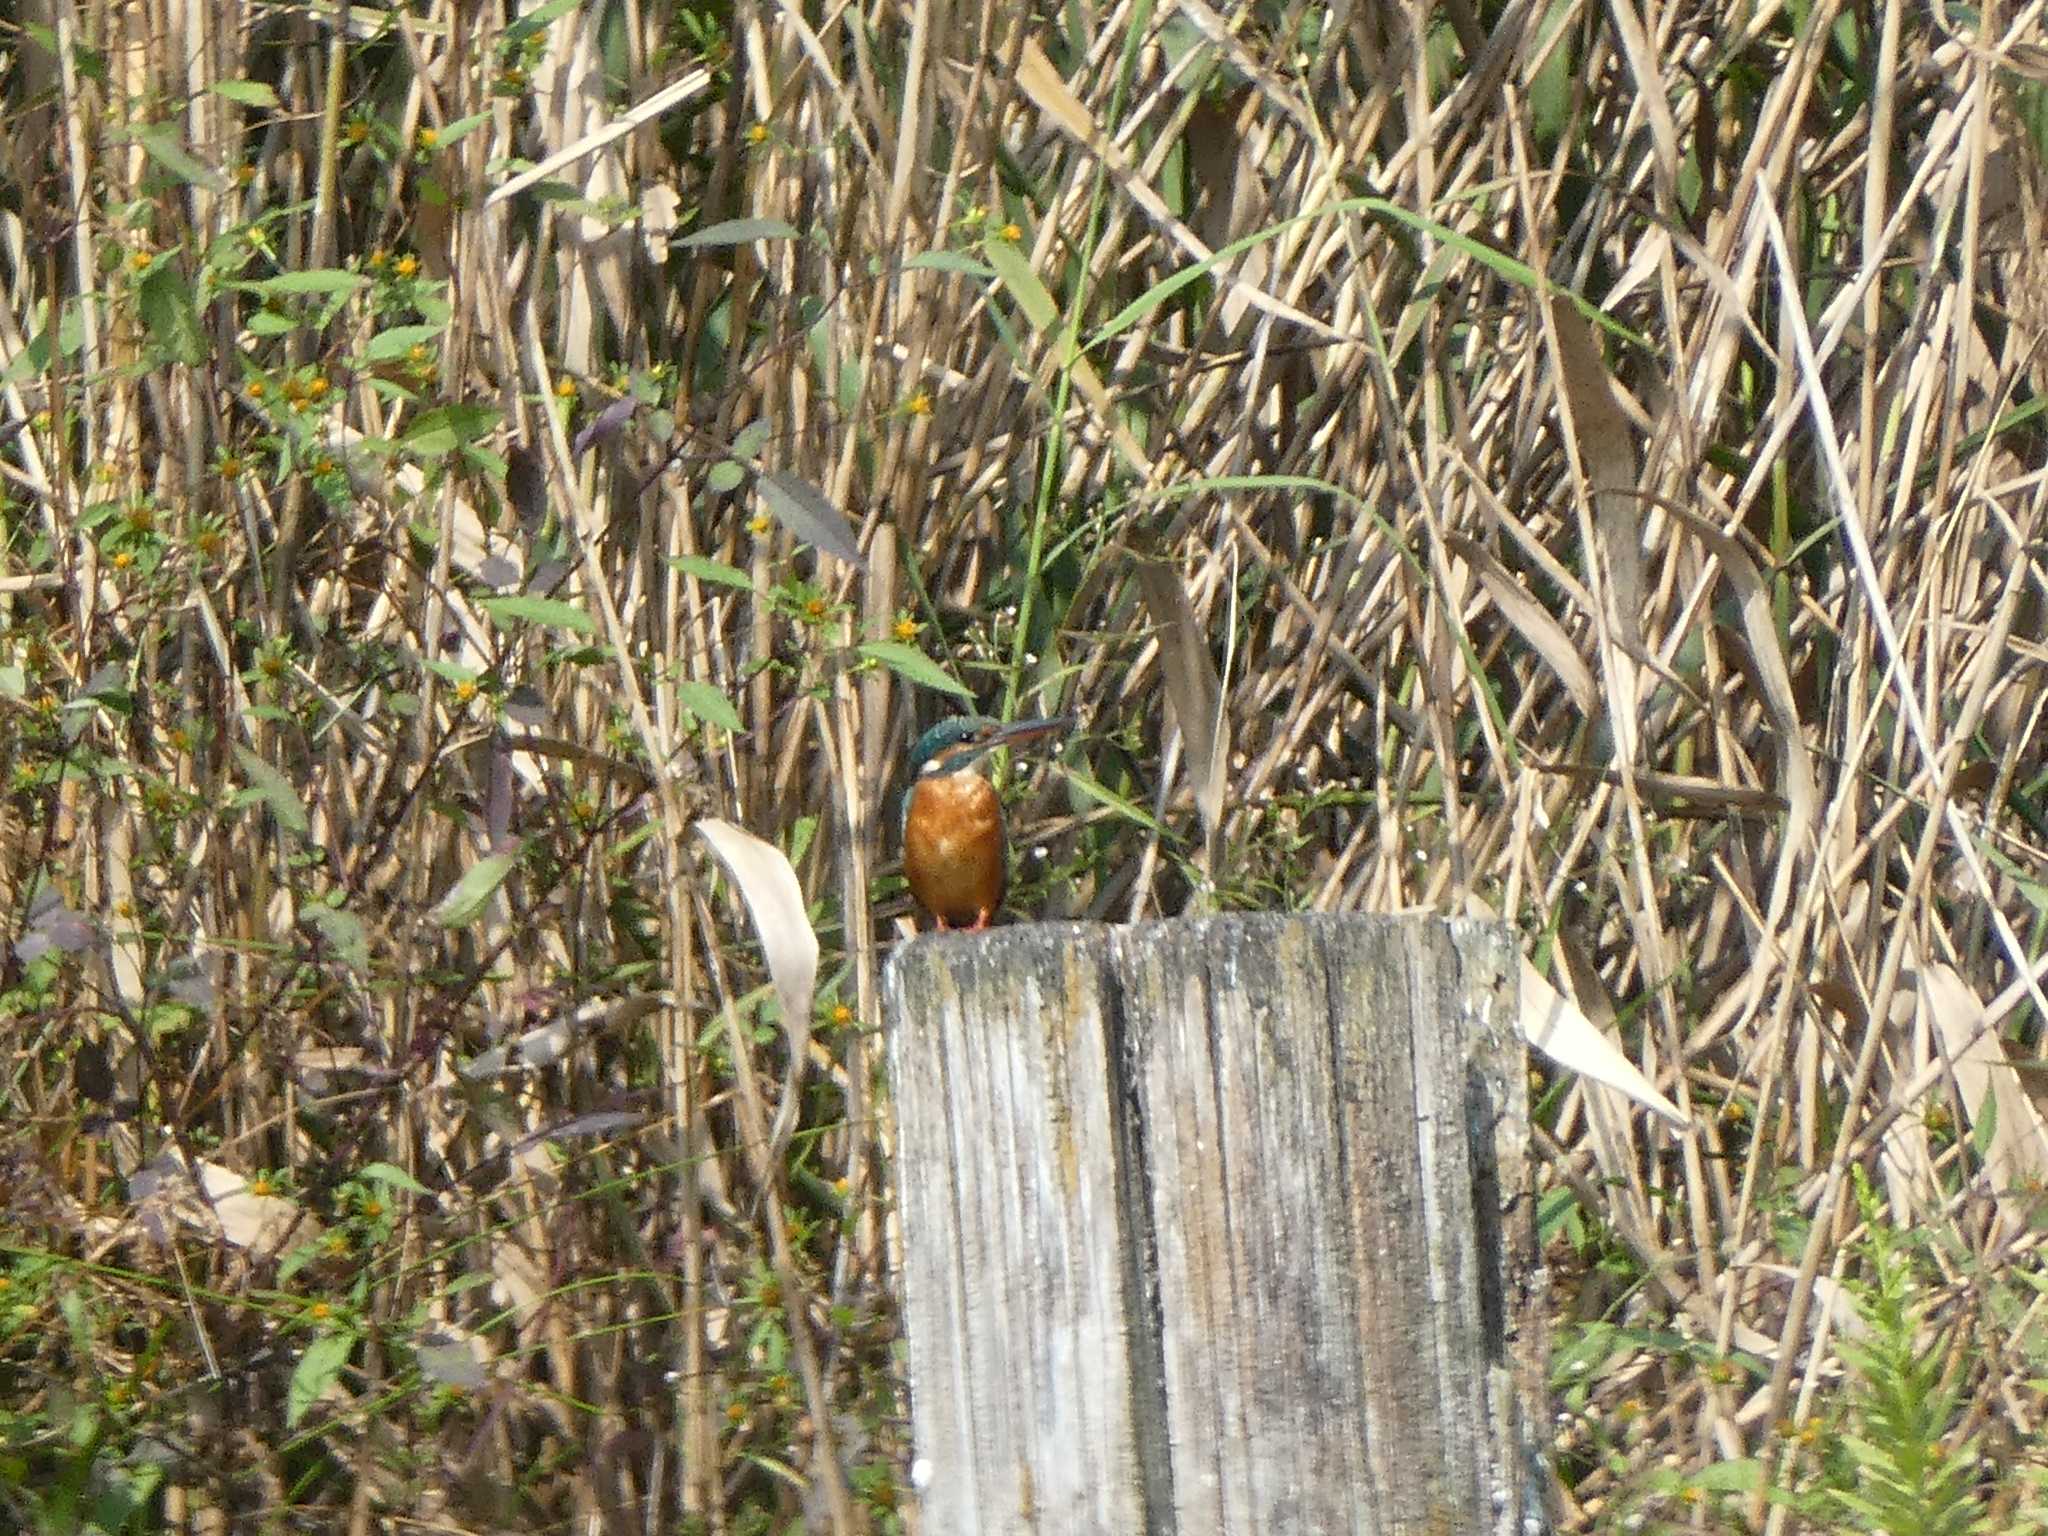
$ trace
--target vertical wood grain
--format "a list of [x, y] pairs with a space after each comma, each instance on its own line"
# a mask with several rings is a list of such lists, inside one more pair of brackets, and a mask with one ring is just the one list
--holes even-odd
[[903, 1284], [916, 1452], [929, 1469], [922, 1528], [929, 1533], [1130, 1533], [1521, 1532], [1539, 1509], [1528, 1485], [1540, 1385], [1521, 1048], [1512, 1035], [1513, 953], [1502, 929], [1423, 918], [1244, 916], [1137, 926], [1043, 925], [911, 941], [886, 975], [905, 1265]]

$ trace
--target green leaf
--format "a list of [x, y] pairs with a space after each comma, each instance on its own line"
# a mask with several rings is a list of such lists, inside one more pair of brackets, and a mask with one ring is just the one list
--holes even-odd
[[784, 472], [762, 473], [756, 485], [770, 513], [798, 538], [856, 567], [864, 566], [852, 528], [842, 513], [815, 487], [797, 477]]
[[431, 1191], [405, 1170], [389, 1162], [372, 1162], [360, 1170], [359, 1177], [365, 1180], [421, 1197], [431, 1197]]
[[360, 920], [343, 908], [321, 904], [311, 904], [302, 909], [301, 918], [316, 930], [331, 950], [352, 970], [361, 973], [368, 971], [370, 955], [366, 930]]
[[1031, 266], [1027, 257], [1016, 245], [1004, 240], [989, 240], [983, 249], [989, 264], [1030, 322], [1040, 333], [1050, 333], [1056, 324], [1058, 311], [1052, 296]]
[[274, 88], [264, 82], [236, 79], [215, 82], [211, 87], [212, 91], [229, 100], [245, 106], [274, 109], [281, 105]]
[[138, 310], [148, 335], [169, 359], [194, 367], [203, 361], [205, 354], [204, 340], [199, 327], [192, 288], [173, 261], [161, 261], [137, 285]]
[[518, 623], [533, 623], [593, 636], [597, 631], [596, 621], [580, 608], [568, 602], [524, 594], [482, 598], [479, 604], [500, 627]]
[[225, 189], [225, 179], [218, 170], [203, 164], [191, 155], [184, 145], [181, 133], [174, 123], [164, 122], [138, 126], [133, 132], [134, 139], [141, 144], [147, 155], [176, 180], [183, 183], [203, 186], [216, 191]]
[[282, 828], [302, 837], [309, 831], [309, 818], [291, 785], [281, 772], [247, 748], [237, 745], [234, 750], [244, 772], [250, 781], [250, 790], [237, 797], [238, 804], [251, 797], [267, 806]]
[[762, 239], [794, 239], [799, 237], [799, 231], [785, 221], [767, 218], [740, 218], [717, 223], [691, 233], [674, 242], [678, 247], [693, 248], [730, 246]]
[[856, 646], [857, 655], [887, 667], [914, 684], [943, 691], [970, 701], [974, 698], [972, 692], [954, 679], [921, 651], [911, 646], [896, 641], [868, 641]]
[[1985, 1093], [1975, 1115], [1971, 1138], [1973, 1148], [1980, 1160], [1988, 1157], [1997, 1131], [1999, 1104], [1997, 1092], [1993, 1089]]
[[711, 467], [706, 476], [706, 486], [712, 493], [723, 495], [737, 488], [745, 479], [747, 467], [731, 459], [722, 459]]
[[289, 1384], [286, 1423], [288, 1428], [295, 1428], [309, 1410], [338, 1379], [354, 1351], [356, 1339], [352, 1333], [336, 1332], [322, 1335], [309, 1344], [294, 1370]]
[[468, 870], [456, 884], [428, 914], [438, 925], [452, 929], [466, 926], [479, 916], [490, 899], [511, 873], [516, 863], [516, 853], [500, 853], [484, 857]]
[[1172, 836], [1157, 820], [1139, 806], [1085, 774], [1066, 766], [1061, 771], [1071, 784], [1085, 796], [1116, 811], [1126, 819], [1156, 835], [1168, 838]]
[[522, 15], [505, 29], [500, 42], [501, 50], [507, 51], [578, 7], [583, 0], [550, 0], [545, 4]]
[[926, 269], [960, 274], [983, 280], [992, 280], [998, 275], [993, 267], [958, 252], [939, 250], [919, 254], [908, 259], [903, 266], [910, 270]]
[[423, 413], [401, 439], [403, 445], [417, 455], [426, 458], [441, 457], [484, 435], [496, 425], [501, 414], [496, 408], [467, 404], [450, 404]]
[[362, 360], [368, 363], [391, 361], [405, 358], [415, 345], [435, 346], [441, 338], [443, 327], [430, 325], [406, 325], [385, 330], [372, 337], [362, 350]]
[[480, 113], [468, 116], [447, 124], [439, 132], [434, 146], [438, 150], [452, 145], [479, 127], [490, 121], [490, 113]]
[[677, 571], [697, 579], [750, 592], [754, 590], [754, 582], [747, 573], [727, 564], [703, 556], [685, 555], [670, 557], [669, 563]]
[[264, 298], [318, 294], [349, 294], [362, 287], [366, 281], [361, 275], [335, 269], [315, 269], [303, 272], [284, 273], [249, 285], [255, 292]]
[[718, 690], [709, 684], [694, 679], [677, 683], [675, 690], [677, 702], [697, 719], [737, 734], [744, 728], [741, 718], [731, 702]]

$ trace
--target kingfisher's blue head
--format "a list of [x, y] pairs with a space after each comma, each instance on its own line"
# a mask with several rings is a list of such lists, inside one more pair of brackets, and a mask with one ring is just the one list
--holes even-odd
[[978, 716], [958, 716], [936, 724], [920, 736], [909, 752], [909, 767], [911, 778], [965, 771], [997, 747], [1043, 738], [1072, 724], [1070, 716], [1024, 720], [1005, 723]]

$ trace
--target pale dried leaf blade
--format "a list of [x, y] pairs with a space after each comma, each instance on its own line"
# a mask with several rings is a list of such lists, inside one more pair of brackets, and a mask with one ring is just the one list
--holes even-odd
[[1599, 697], [1593, 674], [1562, 624], [1546, 610], [1513, 574], [1485, 548], [1459, 534], [1446, 534], [1446, 544], [1454, 555], [1470, 564], [1504, 619], [1526, 640], [1563, 683], [1581, 713], [1590, 718], [1599, 712]]
[[1738, 599], [1745, 636], [1776, 733], [1784, 781], [1782, 789], [1789, 808], [1787, 833], [1767, 918], [1775, 926], [1790, 895], [1793, 863], [1806, 847], [1818, 813], [1818, 787], [1768, 591], [1760, 571], [1741, 545], [1713, 523], [1674, 503], [1668, 509], [1711, 550]]
[[1169, 700], [1183, 739], [1197, 806], [1207, 832], [1213, 837], [1220, 824], [1228, 776], [1229, 730], [1223, 706], [1222, 686], [1201, 624], [1178, 573], [1162, 561], [1139, 560], [1135, 570], [1140, 593], [1157, 631]]
[[1562, 388], [1568, 399], [1579, 452], [1592, 491], [1635, 491], [1637, 478], [1636, 458], [1630, 420], [1619, 402], [1593, 327], [1567, 298], [1555, 295], [1551, 301], [1563, 373]]
[[1519, 1032], [1527, 1043], [1558, 1066], [1619, 1093], [1653, 1112], [1677, 1129], [1691, 1129], [1692, 1120], [1660, 1092], [1612, 1041], [1525, 959], [1521, 963]]
[[1980, 1125], [1987, 1114], [1995, 1116], [1983, 1162], [2001, 1213], [2021, 1231], [2031, 1230], [2040, 1211], [2041, 1199], [2025, 1192], [2048, 1187], [2048, 1125], [2003, 1048], [1995, 1030], [1984, 1027], [1984, 1005], [1964, 979], [1949, 965], [1937, 962], [1919, 970], [1919, 991], [1972, 1125]]
[[694, 827], [729, 873], [752, 917], [788, 1028], [807, 1031], [816, 980], [819, 946], [795, 872], [780, 849], [718, 818], [704, 818]]

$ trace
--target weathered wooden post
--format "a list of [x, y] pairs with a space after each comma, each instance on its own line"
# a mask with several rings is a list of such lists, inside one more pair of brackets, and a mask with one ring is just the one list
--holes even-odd
[[1513, 1031], [1517, 962], [1508, 932], [1489, 924], [1421, 918], [1245, 915], [1137, 926], [1039, 925], [906, 943], [888, 968], [886, 999], [898, 1120], [905, 1326], [925, 1536], [1287, 1536], [1345, 1532], [1521, 1536], [1541, 1529], [1542, 1363], [1522, 1046]]

